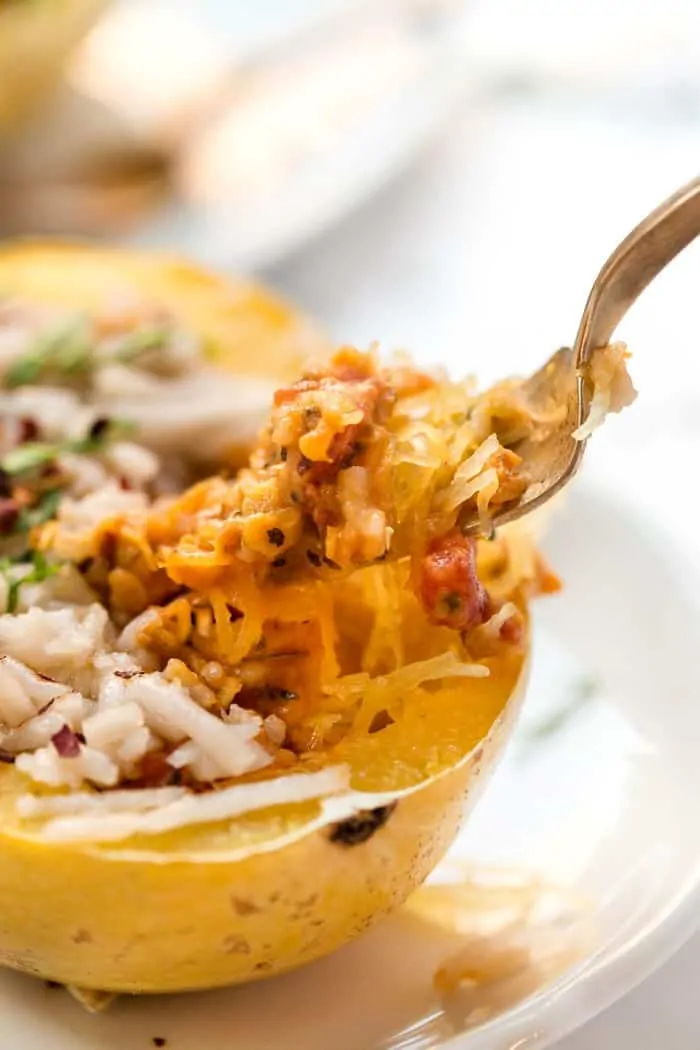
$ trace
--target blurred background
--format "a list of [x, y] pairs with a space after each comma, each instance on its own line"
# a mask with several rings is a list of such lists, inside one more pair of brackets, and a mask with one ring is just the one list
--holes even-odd
[[[454, 374], [476, 371], [485, 379], [534, 368], [558, 346], [572, 342], [591, 281], [615, 244], [663, 197], [700, 172], [700, 1], [683, 0], [255, 0], [0, 0], [0, 236], [59, 234], [174, 249], [225, 271], [255, 273], [297, 301], [340, 340], [410, 349], [420, 361], [445, 363]], [[700, 248], [690, 247], [648, 290], [620, 328], [634, 353], [633, 370], [641, 395], [635, 410], [614, 421], [587, 455], [587, 473], [594, 483], [634, 502], [641, 516], [669, 521], [685, 558], [700, 560], [692, 470], [700, 445]], [[658, 1046], [662, 1022], [689, 1013], [689, 1031], [698, 1032], [693, 991], [680, 1003], [678, 968], [656, 981], [656, 1000], [639, 993], [613, 1016], [623, 1019], [611, 1046], [627, 1045], [632, 1026]], [[697, 971], [700, 943], [696, 938], [680, 968], [686, 979]], [[674, 499], [661, 499], [648, 478], [662, 477]]]
[[[256, 5], [206, 0], [0, 0], [0, 236], [62, 234], [176, 249], [221, 269], [258, 273], [320, 318], [339, 339], [411, 349], [421, 361], [444, 361], [455, 373], [477, 369], [485, 379], [513, 370], [528, 370], [559, 345], [572, 341], [589, 285], [610, 249], [653, 205], [700, 170], [700, 4], [692, 0], [378, 0], [257, 0]], [[635, 354], [634, 373], [643, 394], [639, 408], [615, 425], [598, 456], [600, 483], [639, 489], [637, 470], [674, 471], [676, 443], [700, 442], [700, 375], [696, 345], [700, 308], [696, 291], [700, 258], [695, 245], [658, 280], [622, 325]]]

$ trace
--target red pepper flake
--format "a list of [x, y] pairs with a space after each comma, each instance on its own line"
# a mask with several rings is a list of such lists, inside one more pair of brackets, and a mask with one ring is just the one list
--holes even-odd
[[40, 429], [38, 423], [32, 417], [22, 417], [19, 421], [19, 431], [17, 444], [21, 444], [25, 442], [34, 441], [38, 439], [40, 435]]
[[74, 758], [79, 756], [81, 747], [80, 737], [67, 725], [65, 725], [51, 737], [51, 741], [61, 758]]

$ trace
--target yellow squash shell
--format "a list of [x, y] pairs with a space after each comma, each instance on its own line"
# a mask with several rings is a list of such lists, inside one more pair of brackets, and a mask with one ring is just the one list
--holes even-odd
[[[20, 823], [14, 810], [17, 795], [28, 790], [28, 782], [10, 766], [0, 766], [0, 964], [82, 988], [146, 993], [213, 987], [251, 980], [291, 969], [334, 950], [398, 905], [421, 883], [450, 845], [509, 734], [523, 692], [527, 655], [514, 651], [494, 661], [490, 678], [452, 679], [436, 692], [422, 691], [407, 699], [400, 719], [382, 731], [340, 743], [324, 761], [349, 765], [353, 800], [330, 815], [318, 801], [281, 806], [238, 819], [115, 844], [58, 843], [42, 840], [40, 827]], [[6, 293], [88, 309], [120, 286], [171, 307], [184, 322], [203, 332], [234, 367], [262, 369], [285, 376], [296, 371], [304, 352], [323, 350], [325, 340], [289, 307], [255, 285], [212, 277], [177, 259], [103, 249], [26, 244], [0, 251], [0, 284]]]
[[[283, 972], [335, 950], [399, 905], [422, 882], [447, 850], [507, 739], [523, 692], [525, 671], [513, 668], [495, 683], [482, 678], [430, 697], [440, 709], [437, 725], [453, 738], [444, 746], [435, 742], [436, 766], [461, 747], [462, 757], [410, 787], [384, 792], [369, 811], [346, 822], [324, 820], [319, 803], [279, 807], [229, 825], [217, 824], [115, 846], [45, 843], [37, 833], [21, 832], [12, 811], [17, 793], [27, 788], [10, 767], [0, 771], [0, 964], [82, 988], [141, 993], [207, 988], [242, 982]], [[390, 741], [382, 742], [386, 753], [367, 756], [386, 763], [384, 774], [366, 775], [354, 768], [354, 784], [380, 787], [385, 779], [417, 774], [400, 768], [401, 754], [409, 765], [417, 760], [408, 743], [401, 740], [393, 754]], [[413, 745], [427, 761], [434, 747], [421, 731], [430, 713], [423, 709], [412, 722]], [[442, 721], [449, 707], [472, 708], [457, 717], [458, 726], [452, 731]]]

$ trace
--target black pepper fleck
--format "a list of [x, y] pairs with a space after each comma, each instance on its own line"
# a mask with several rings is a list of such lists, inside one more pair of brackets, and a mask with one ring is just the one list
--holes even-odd
[[290, 701], [298, 699], [298, 693], [283, 688], [273, 687], [268, 687], [265, 692], [269, 698], [285, 701]]
[[156, 1036], [152, 1037], [152, 1045], [159, 1048], [167, 1046], [167, 1040], [163, 1037]]
[[89, 429], [89, 437], [94, 440], [97, 440], [103, 436], [110, 425], [110, 419], [105, 416], [100, 416], [95, 419]]
[[317, 425], [321, 418], [321, 410], [315, 407], [311, 407], [304, 410], [304, 423], [309, 428], [313, 428]]
[[288, 452], [287, 448], [283, 446], [280, 450], [280, 458], [282, 462], [286, 462], [287, 460]]
[[271, 563], [272, 567], [279, 568], [285, 567], [287, 563], [285, 557], [279, 557], [274, 559]]
[[373, 718], [368, 728], [368, 733], [373, 734], [381, 731], [382, 730], [395, 723], [395, 721], [386, 710], [380, 710]]
[[267, 537], [270, 544], [277, 547], [283, 546], [285, 542], [285, 535], [282, 529], [276, 527], [267, 530]]
[[311, 565], [315, 567], [320, 567], [322, 562], [321, 561], [321, 557], [316, 552], [311, 550], [307, 550], [307, 558]]

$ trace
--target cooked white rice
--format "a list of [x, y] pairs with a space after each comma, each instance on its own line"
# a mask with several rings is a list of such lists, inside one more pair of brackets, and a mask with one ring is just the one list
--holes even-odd
[[[222, 451], [252, 440], [271, 397], [270, 381], [231, 375], [205, 363], [202, 342], [177, 328], [162, 312], [136, 302], [115, 304], [94, 321], [23, 303], [0, 301], [0, 364], [5, 388], [0, 394], [0, 456], [40, 440], [61, 450], [51, 459], [60, 476], [60, 540], [53, 555], [76, 563], [95, 555], [90, 542], [98, 523], [145, 509], [152, 495], [180, 488], [188, 476], [182, 467], [190, 460], [214, 458]], [[204, 683], [183, 686], [174, 675], [158, 670], [156, 658], [139, 648], [138, 636], [154, 614], [147, 611], [117, 629], [80, 572], [67, 563], [55, 574], [34, 574], [30, 564], [6, 564], [0, 576], [0, 751], [14, 758], [15, 768], [40, 784], [70, 792], [37, 800], [28, 795], [19, 806], [22, 816], [81, 812], [81, 806], [136, 810], [190, 798], [182, 787], [146, 788], [91, 795], [89, 788], [111, 788], [137, 776], [148, 754], [167, 755], [167, 766], [205, 783], [257, 771], [271, 764], [285, 738], [286, 724], [274, 715], [265, 718], [232, 704], [224, 720], [205, 708], [213, 695]], [[119, 439], [85, 452], [79, 445], [106, 417], [129, 420], [139, 440]], [[192, 798], [186, 807], [172, 811], [171, 821], [199, 820], [200, 804]], [[331, 781], [304, 779], [305, 791], [324, 793]], [[0, 540], [0, 554], [16, 554], [18, 539]], [[254, 807], [258, 787], [250, 787]]]

